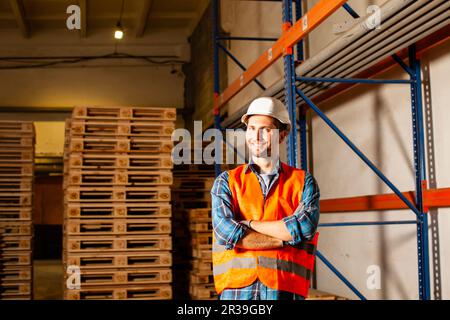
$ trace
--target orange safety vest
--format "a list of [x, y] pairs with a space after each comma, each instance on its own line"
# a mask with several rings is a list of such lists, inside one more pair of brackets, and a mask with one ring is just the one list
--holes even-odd
[[[307, 297], [312, 272], [314, 266], [315, 250], [317, 246], [318, 232], [311, 241], [303, 241], [295, 247], [288, 245], [278, 249], [264, 250], [248, 250], [236, 247], [230, 251], [223, 246], [218, 244], [213, 233], [213, 271], [215, 287], [219, 295], [224, 289], [235, 288], [241, 288], [252, 284], [257, 278], [266, 286], [273, 289], [295, 293]], [[305, 171], [281, 163], [282, 167], [279, 176], [278, 183], [272, 187], [265, 200], [257, 177], [251, 170], [245, 170], [246, 164], [229, 171], [229, 186], [232, 193], [235, 219], [239, 221], [244, 220], [274, 221], [292, 215], [301, 201], [305, 175]]]

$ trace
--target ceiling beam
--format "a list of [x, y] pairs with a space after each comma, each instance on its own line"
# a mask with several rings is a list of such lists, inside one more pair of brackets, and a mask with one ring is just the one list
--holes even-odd
[[209, 4], [209, 0], [200, 0], [196, 10], [195, 17], [192, 18], [186, 31], [187, 32], [187, 36], [190, 37], [194, 31], [201, 19], [203, 15]]
[[30, 28], [28, 22], [26, 21], [24, 8], [23, 1], [21, 0], [9, 0], [10, 5], [12, 10], [17, 24], [24, 38], [28, 38], [30, 35]]
[[153, 0], [143, 0], [141, 9], [137, 19], [136, 30], [135, 36], [138, 37], [142, 37], [145, 31], [147, 24], [148, 19], [152, 4]]
[[78, 0], [78, 3], [80, 8], [81, 18], [81, 22], [80, 37], [82, 38], [86, 38], [87, 36], [87, 0]]

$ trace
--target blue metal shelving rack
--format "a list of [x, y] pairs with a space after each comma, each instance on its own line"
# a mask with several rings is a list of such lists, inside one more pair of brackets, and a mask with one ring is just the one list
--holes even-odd
[[[415, 45], [409, 46], [409, 66], [397, 55], [391, 56], [403, 69], [409, 76], [408, 80], [343, 79], [339, 78], [322, 78], [300, 77], [295, 74], [295, 62], [303, 60], [303, 44], [301, 39], [296, 43], [297, 59], [293, 49], [283, 54], [285, 85], [285, 103], [288, 109], [291, 119], [297, 119], [297, 110], [296, 99], [298, 95], [357, 155], [406, 205], [415, 215], [415, 219], [406, 221], [372, 222], [324, 223], [318, 226], [323, 227], [342, 227], [376, 225], [416, 224], [417, 230], [418, 277], [419, 299], [430, 300], [430, 284], [428, 226], [427, 214], [424, 208], [423, 192], [426, 187], [424, 132], [422, 109], [421, 74], [420, 62], [417, 58]], [[411, 202], [364, 154], [296, 85], [296, 82], [309, 82], [307, 81], [320, 82], [383, 84], [398, 83], [410, 85], [411, 97], [413, 141], [413, 148], [415, 172], [415, 203]], [[212, 0], [213, 40], [214, 78], [214, 95], [215, 101], [220, 100], [219, 75], [219, 50], [223, 50], [243, 71], [247, 70], [231, 52], [221, 42], [225, 40], [242, 41], [275, 41], [279, 39], [271, 38], [243, 37], [227, 37], [220, 34], [219, 29], [219, 0]], [[305, 109], [301, 108], [299, 114], [300, 162], [297, 155], [297, 125], [293, 127], [288, 139], [288, 161], [291, 166], [298, 166], [299, 162], [302, 169], [307, 170], [307, 142]], [[284, 32], [293, 25], [293, 14], [295, 14], [295, 21], [299, 21], [302, 17], [301, 0], [282, 0], [283, 24]], [[316, 256], [361, 299], [365, 299], [361, 292], [346, 279], [321, 252], [317, 251]], [[220, 105], [215, 104], [214, 111], [214, 124], [216, 129], [222, 130], [219, 109]], [[352, 17], [358, 18], [358, 15], [344, 0], [342, 6]], [[262, 90], [266, 89], [255, 77], [250, 80], [255, 82]], [[220, 174], [221, 169], [220, 165], [216, 163], [216, 175]], [[296, 3], [295, 12], [293, 12], [293, 3]]]

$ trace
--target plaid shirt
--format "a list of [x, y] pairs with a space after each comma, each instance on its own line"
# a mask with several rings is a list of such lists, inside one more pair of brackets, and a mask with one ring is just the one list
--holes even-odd
[[[223, 245], [229, 250], [233, 249], [238, 241], [246, 234], [247, 226], [235, 220], [232, 199], [232, 194], [228, 182], [229, 173], [226, 170], [217, 177], [211, 190], [212, 202], [212, 215], [213, 231], [218, 245]], [[286, 242], [289, 245], [298, 245], [301, 241], [312, 239], [316, 231], [319, 219], [319, 201], [320, 193], [319, 188], [315, 180], [310, 173], [306, 172], [304, 185], [301, 202], [293, 214], [282, 219], [292, 237], [292, 241]], [[279, 291], [268, 288], [257, 279], [253, 284], [245, 288], [231, 289], [227, 289], [222, 292], [220, 299], [241, 300], [251, 300], [256, 299], [279, 300], [284, 299], [290, 300], [303, 299], [303, 297], [292, 293]], [[250, 162], [244, 170], [252, 170], [259, 180], [264, 197], [278, 181], [279, 174], [283, 167], [278, 162], [272, 177], [263, 179], [254, 168], [254, 164]]]

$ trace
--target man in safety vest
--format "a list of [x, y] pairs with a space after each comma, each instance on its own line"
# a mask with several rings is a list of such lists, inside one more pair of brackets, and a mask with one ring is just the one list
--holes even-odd
[[264, 97], [253, 100], [241, 121], [247, 125], [246, 142], [250, 152], [250, 162], [231, 170], [222, 172], [216, 179], [211, 191], [212, 201], [213, 243], [213, 274], [216, 289], [222, 300], [301, 300], [307, 296], [314, 263], [314, 257], [318, 235], [316, 231], [319, 218], [319, 188], [313, 177], [307, 172], [290, 166], [280, 161], [277, 144], [281, 144], [286, 138], [291, 128], [291, 124], [287, 110], [283, 103], [275, 98]]

